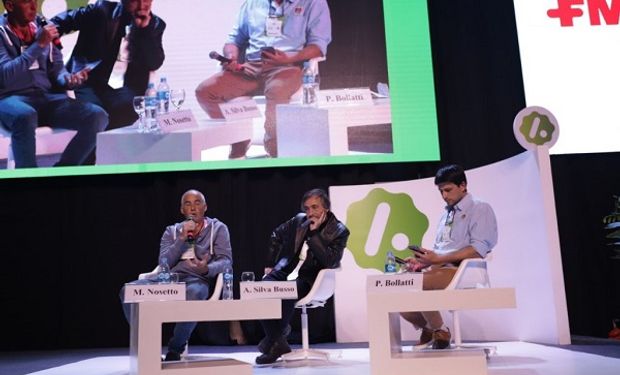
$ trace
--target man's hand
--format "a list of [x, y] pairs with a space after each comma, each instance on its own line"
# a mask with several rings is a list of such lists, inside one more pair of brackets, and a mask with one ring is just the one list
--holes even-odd
[[207, 274], [208, 272], [208, 262], [210, 257], [209, 254], [205, 254], [205, 255], [202, 259], [197, 256], [194, 258], [186, 260], [191, 268], [197, 273], [200, 274]]
[[66, 88], [71, 89], [81, 86], [88, 78], [88, 76], [90, 69], [86, 68], [76, 73], [66, 75], [66, 80], [65, 84]]
[[43, 48], [53, 40], [60, 36], [58, 31], [56, 25], [52, 24], [47, 24], [47, 25], [40, 27], [36, 40], [39, 46]]
[[275, 49], [273, 53], [266, 51], [261, 52], [261, 57], [264, 64], [275, 65], [286, 65], [292, 63], [290, 57], [285, 52]]
[[320, 218], [318, 219], [312, 220], [310, 224], [310, 230], [313, 231], [319, 228], [321, 224], [325, 221], [327, 215], [327, 211], [324, 211]]
[[245, 64], [240, 64], [235, 60], [233, 60], [229, 63], [222, 63], [222, 69], [228, 71], [235, 73], [243, 72], [246, 68]]
[[137, 11], [135, 16], [134, 19], [134, 23], [137, 28], [144, 28], [148, 26], [152, 18], [150, 10], [148, 11]]
[[265, 267], [264, 270], [264, 275], [263, 277], [269, 274], [274, 269], [271, 267]]
[[415, 257], [419, 263], [423, 264], [427, 266], [437, 264], [445, 263], [441, 256], [435, 252], [424, 248], [420, 248], [420, 250], [415, 252]]
[[406, 263], [403, 266], [407, 272], [417, 272], [429, 266], [420, 262], [414, 257], [409, 257], [404, 259]]
[[192, 220], [187, 220], [182, 223], [181, 232], [179, 237], [183, 240], [187, 239], [189, 233], [191, 233], [195, 236], [194, 232], [196, 227], [196, 223]]

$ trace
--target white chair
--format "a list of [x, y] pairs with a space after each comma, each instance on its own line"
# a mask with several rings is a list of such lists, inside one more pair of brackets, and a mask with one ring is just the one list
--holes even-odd
[[[58, 154], [63, 152], [68, 144], [77, 132], [74, 130], [56, 128], [52, 128], [45, 126], [36, 128], [35, 132], [36, 146], [36, 155], [45, 155]], [[7, 169], [15, 169], [15, 162], [11, 142], [11, 133], [0, 124], [0, 159], [7, 159]]]
[[302, 309], [301, 317], [302, 349], [298, 349], [283, 355], [282, 358], [285, 361], [314, 359], [329, 360], [329, 353], [323, 351], [309, 349], [309, 338], [307, 308], [323, 307], [329, 298], [333, 296], [335, 289], [335, 274], [340, 268], [336, 269], [324, 269], [319, 272], [316, 279], [307, 295], [298, 301], [295, 306]]
[[[487, 268], [488, 261], [492, 259], [490, 253], [485, 259], [479, 258], [471, 258], [463, 260], [460, 264], [450, 284], [445, 288], [446, 290], [467, 289], [490, 288], [490, 283]], [[462, 344], [459, 314], [459, 310], [451, 310], [453, 321], [453, 329], [454, 347], [464, 349], [471, 348], [484, 349], [487, 355], [494, 353], [497, 348], [490, 346], [481, 347], [479, 346], [467, 346]]]

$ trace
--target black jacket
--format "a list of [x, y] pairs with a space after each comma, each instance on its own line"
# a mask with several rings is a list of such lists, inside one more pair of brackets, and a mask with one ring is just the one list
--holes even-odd
[[329, 212], [325, 221], [316, 231], [309, 231], [309, 223], [304, 213], [299, 214], [280, 225], [273, 231], [270, 242], [268, 262], [268, 266], [273, 267], [273, 271], [287, 275], [294, 270], [298, 262], [298, 258], [304, 241], [308, 243], [308, 250], [305, 261], [299, 271], [299, 277], [313, 280], [322, 268], [338, 268], [349, 236], [349, 232], [345, 225], [338, 220], [333, 213]]
[[[99, 61], [99, 65], [90, 72], [86, 85], [95, 88], [106, 86], [119, 50], [121, 40], [125, 35], [125, 26], [131, 25], [131, 16], [124, 11], [121, 2], [99, 0], [94, 4], [64, 12], [52, 18], [51, 22], [57, 25], [59, 31], [62, 35], [75, 31], [79, 31], [78, 39], [70, 59], [67, 65], [67, 71], [74, 73], [80, 71], [90, 63]], [[165, 57], [162, 42], [163, 33], [166, 26], [165, 22], [152, 13], [152, 19], [148, 26], [142, 29], [133, 27], [129, 36], [129, 51], [130, 59], [125, 76], [124, 85], [132, 89], [136, 92], [144, 92], [148, 84], [150, 72], [159, 69], [163, 63]]]

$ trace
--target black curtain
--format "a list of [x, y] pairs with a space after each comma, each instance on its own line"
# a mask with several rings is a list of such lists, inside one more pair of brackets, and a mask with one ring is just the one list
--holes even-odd
[[[298, 211], [301, 194], [310, 188], [413, 179], [432, 176], [440, 163], [456, 161], [468, 169], [497, 161], [521, 152], [512, 134], [512, 119], [525, 104], [512, 2], [491, 0], [467, 0], [459, 1], [429, 1], [429, 12], [442, 162], [277, 168], [16, 179], [0, 181], [0, 211], [2, 310], [2, 350], [44, 349], [127, 346], [129, 329], [121, 313], [118, 292], [122, 284], [155, 267], [160, 237], [166, 225], [179, 219], [179, 196], [189, 188], [197, 188], [207, 195], [208, 214], [228, 223], [232, 239], [236, 280], [242, 271], [251, 270], [261, 275], [266, 246], [271, 229]], [[611, 194], [620, 192], [617, 175], [620, 154], [554, 156], [552, 162], [571, 328], [573, 334], [604, 336], [612, 317], [619, 317], [618, 264], [610, 261], [603, 245], [601, 217], [612, 210]], [[330, 0], [335, 35], [327, 62], [321, 65], [322, 86], [367, 86], [386, 81], [384, 43], [377, 52], [365, 50], [366, 40], [383, 37], [373, 29], [384, 26], [380, 0], [351, 1]], [[311, 328], [317, 337], [331, 329], [334, 319], [312, 321]], [[343, 63], [349, 66], [347, 71], [339, 70]], [[355, 30], [350, 35], [337, 30]], [[352, 63], [350, 56], [361, 56]]]

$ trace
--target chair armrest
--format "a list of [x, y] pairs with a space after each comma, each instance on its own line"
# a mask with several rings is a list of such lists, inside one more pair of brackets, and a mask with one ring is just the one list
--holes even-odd
[[212, 293], [208, 300], [219, 300], [221, 297], [222, 292], [223, 288], [223, 274], [219, 273], [216, 278], [216, 282]]
[[487, 269], [487, 259], [479, 258], [469, 258], [461, 261], [461, 262], [456, 272], [449, 285], [444, 289], [461, 289], [485, 287], [490, 287]]
[[158, 264], [151, 272], [143, 273], [139, 274], [138, 279], [139, 280], [141, 280], [148, 279], [157, 275], [159, 271], [159, 266]]
[[297, 301], [296, 307], [300, 307], [305, 305], [308, 307], [312, 307], [323, 306], [328, 299], [333, 296], [335, 289], [335, 273], [341, 269], [340, 267], [335, 269], [322, 269], [318, 274], [311, 289], [306, 296]]

